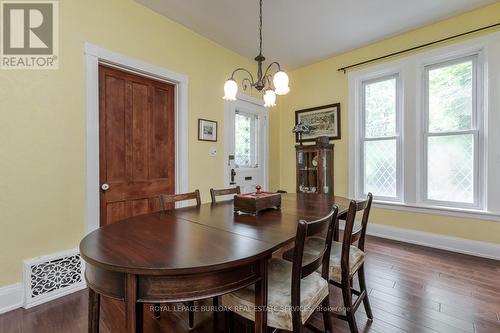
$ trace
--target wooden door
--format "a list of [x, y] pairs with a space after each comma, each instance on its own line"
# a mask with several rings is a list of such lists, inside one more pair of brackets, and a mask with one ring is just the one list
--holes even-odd
[[100, 175], [100, 225], [109, 224], [128, 217], [159, 210], [159, 193], [173, 194], [175, 190], [175, 145], [174, 86], [170, 84], [106, 66], [99, 65], [99, 101]]

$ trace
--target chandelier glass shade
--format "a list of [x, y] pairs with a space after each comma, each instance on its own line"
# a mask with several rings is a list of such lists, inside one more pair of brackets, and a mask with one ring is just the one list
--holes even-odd
[[[282, 70], [280, 64], [277, 62], [271, 62], [263, 72], [263, 63], [266, 59], [262, 54], [262, 0], [259, 0], [260, 7], [259, 26], [259, 54], [254, 58], [257, 63], [257, 75], [255, 80], [251, 72], [244, 68], [239, 68], [235, 69], [228, 80], [224, 83], [224, 95], [223, 99], [235, 102], [238, 90], [238, 85], [235, 79], [235, 74], [241, 72], [245, 74], [244, 78], [241, 81], [241, 85], [245, 91], [249, 88], [253, 88], [263, 93], [264, 106], [271, 107], [276, 105], [276, 95], [285, 95], [290, 91], [288, 75]], [[273, 67], [276, 67], [276, 72], [272, 74]]]
[[264, 106], [267, 107], [272, 107], [276, 105], [276, 92], [270, 89], [268, 90], [266, 90], [263, 97], [264, 101]]

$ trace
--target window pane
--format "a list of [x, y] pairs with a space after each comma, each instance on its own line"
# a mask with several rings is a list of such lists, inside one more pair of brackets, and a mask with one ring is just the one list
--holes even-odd
[[387, 80], [370, 83], [365, 85], [365, 137], [377, 137], [394, 136], [396, 132], [396, 78], [392, 78]]
[[237, 112], [235, 115], [235, 163], [237, 167], [244, 168], [252, 168], [257, 167], [257, 158], [258, 122], [258, 116], [249, 113]]
[[470, 60], [465, 62], [430, 70], [428, 74], [429, 122], [429, 131], [434, 132], [455, 131], [472, 129], [472, 111], [473, 91], [472, 87], [473, 71], [473, 62]]
[[389, 140], [371, 141], [366, 141], [364, 147], [364, 193], [371, 192], [376, 196], [395, 197], [397, 196], [396, 187], [397, 174], [396, 159], [397, 154], [396, 149], [396, 141], [394, 138]]
[[428, 182], [427, 186], [428, 190], [428, 199], [443, 201], [450, 201], [468, 203], [474, 203], [474, 138], [472, 134], [432, 137], [428, 137]]

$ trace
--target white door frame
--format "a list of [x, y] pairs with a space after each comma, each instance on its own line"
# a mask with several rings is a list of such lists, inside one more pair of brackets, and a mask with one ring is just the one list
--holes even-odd
[[268, 190], [269, 182], [269, 109], [264, 107], [263, 100], [258, 98], [239, 93], [238, 93], [236, 101], [224, 101], [224, 124], [227, 124], [224, 127], [224, 187], [231, 187], [230, 183], [230, 167], [228, 157], [230, 150], [230, 146], [228, 139], [231, 135], [231, 126], [229, 126], [232, 118], [231, 116], [235, 111], [238, 105], [247, 104], [249, 103], [262, 108], [262, 114], [265, 118], [264, 125], [265, 123], [265, 129], [261, 132], [264, 138], [260, 138], [264, 141], [264, 150], [262, 153], [262, 162], [264, 183], [262, 184], [263, 190]]
[[100, 195], [99, 172], [99, 76], [98, 69], [100, 63], [110, 65], [142, 75], [147, 76], [171, 83], [175, 86], [175, 189], [176, 193], [186, 192], [188, 188], [188, 76], [181, 74], [110, 51], [89, 43], [84, 44], [86, 88], [86, 218], [86, 234], [100, 227]]

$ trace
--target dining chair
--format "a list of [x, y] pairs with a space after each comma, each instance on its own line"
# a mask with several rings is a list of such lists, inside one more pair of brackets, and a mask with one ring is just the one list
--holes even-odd
[[[369, 192], [367, 200], [357, 202], [353, 200], [350, 202], [343, 234], [343, 238], [342, 242], [334, 241], [332, 242], [329, 266], [329, 283], [337, 287], [341, 288], [345, 310], [345, 314], [333, 313], [334, 316], [339, 318], [348, 322], [351, 333], [357, 333], [358, 331], [354, 315], [359, 306], [363, 302], [366, 314], [369, 320], [373, 320], [372, 312], [367, 292], [364, 268], [366, 231], [373, 197]], [[321, 249], [321, 243], [314, 239], [306, 241], [304, 253], [313, 254], [318, 253]], [[359, 281], [360, 291], [353, 289], [353, 278], [357, 274]], [[363, 211], [361, 226], [357, 227], [360, 224], [355, 221], [357, 213]], [[288, 260], [292, 260], [293, 253], [289, 250], [284, 253], [283, 257]], [[358, 296], [353, 303], [353, 295]], [[358, 246], [353, 245], [356, 241]]]
[[[293, 262], [274, 257], [269, 260], [268, 267], [268, 298], [267, 325], [272, 328], [296, 332], [301, 332], [304, 326], [317, 330], [317, 329], [306, 323], [315, 310], [319, 308], [323, 315], [324, 325], [327, 332], [332, 332], [332, 326], [329, 308], [328, 265], [332, 241], [334, 224], [337, 220], [338, 207], [334, 206], [328, 215], [320, 219], [308, 222], [300, 219], [297, 228], [293, 258]], [[254, 285], [247, 287], [222, 296], [222, 303], [228, 309], [248, 320], [255, 321], [255, 294]], [[310, 238], [316, 238], [322, 245], [320, 251], [312, 255], [304, 252], [305, 241]], [[326, 238], [316, 237], [321, 234], [326, 234]], [[321, 274], [316, 271], [323, 266]], [[228, 327], [232, 330], [232, 324]]]
[[215, 204], [216, 202], [216, 198], [217, 196], [221, 196], [233, 194], [239, 194], [241, 193], [240, 186], [236, 186], [235, 188], [219, 189], [216, 189], [210, 188], [210, 192], [211, 196], [212, 204]]
[[[201, 205], [201, 198], [200, 193], [198, 189], [193, 192], [178, 194], [160, 194], [160, 208], [163, 213], [167, 211], [175, 208], [175, 203], [181, 201], [191, 200], [195, 200], [198, 207]], [[191, 330], [194, 326], [194, 300], [186, 303], [188, 306], [188, 315], [189, 327]], [[160, 305], [156, 303], [154, 307], [155, 311], [154, 315], [156, 319], [159, 319], [161, 315], [160, 312]]]
[[193, 192], [178, 194], [160, 194], [160, 209], [164, 212], [174, 208], [175, 203], [181, 201], [192, 200], [196, 200], [196, 206], [201, 206], [201, 200], [200, 193], [198, 189]]

